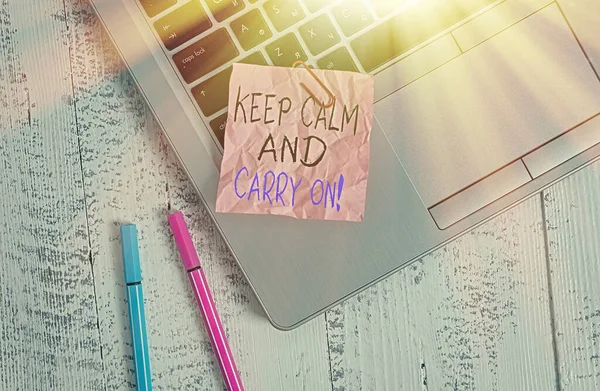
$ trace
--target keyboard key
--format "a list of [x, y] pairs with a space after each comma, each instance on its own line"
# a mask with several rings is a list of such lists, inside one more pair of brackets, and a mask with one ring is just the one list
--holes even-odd
[[176, 4], [177, 0], [139, 0], [142, 6], [147, 13], [148, 17], [153, 17], [162, 12], [166, 10], [170, 7]]
[[306, 61], [307, 57], [294, 33], [290, 33], [266, 46], [267, 53], [275, 66], [291, 67], [295, 61], [299, 60]]
[[217, 21], [221, 22], [234, 15], [244, 9], [245, 7], [243, 0], [206, 0], [206, 4]]
[[373, 18], [370, 12], [366, 6], [362, 1], [352, 0], [346, 0], [338, 6], [333, 8], [333, 14], [345, 36], [350, 36], [361, 30], [369, 25], [373, 22]]
[[261, 52], [256, 52], [252, 54], [239, 61], [241, 63], [266, 66], [268, 65], [265, 58], [264, 57]]
[[[203, 114], [207, 117], [226, 107], [228, 103], [229, 83], [233, 68], [229, 67], [223, 71], [193, 87], [191, 91]], [[239, 61], [241, 63], [260, 65], [268, 65], [261, 52], [257, 52]]]
[[209, 29], [212, 25], [205, 11], [197, 0], [194, 0], [177, 9], [155, 22], [154, 26], [165, 46], [168, 50], [172, 50], [182, 44], [194, 37]]
[[173, 56], [173, 60], [180, 72], [186, 82], [190, 83], [200, 78], [208, 73], [234, 59], [239, 53], [232, 40], [225, 28], [221, 28], [189, 46]]
[[369, 72], [427, 40], [496, 0], [424, 0], [416, 4], [355, 39], [351, 43], [351, 47], [365, 70]]
[[234, 20], [231, 24], [231, 27], [239, 42], [244, 50], [248, 50], [270, 38], [272, 34], [261, 13], [257, 8]]
[[327, 5], [331, 3], [331, 0], [303, 0], [304, 3], [310, 12], [315, 12], [319, 10]]
[[232, 67], [228, 67], [228, 68], [194, 87], [191, 91], [203, 114], [208, 117], [227, 106], [228, 102], [228, 92], [229, 82], [232, 72]]
[[387, 16], [394, 12], [399, 10], [409, 5], [414, 0], [369, 0], [377, 16], [382, 17], [382, 18]]
[[224, 135], [226, 127], [227, 117], [227, 112], [226, 112], [211, 121], [210, 122], [210, 126], [217, 139], [223, 148], [224, 146]]
[[356, 72], [360, 72], [359, 71], [351, 57], [348, 51], [344, 46], [340, 48], [335, 50], [317, 61], [317, 64], [320, 69], [335, 70]]
[[299, 28], [299, 32], [311, 53], [316, 55], [328, 49], [340, 41], [340, 38], [330, 19], [326, 14], [323, 14], [303, 25]]
[[300, 5], [297, 0], [270, 0], [264, 3], [264, 8], [269, 18], [273, 24], [276, 30], [280, 32], [284, 30], [303, 19], [305, 15]]

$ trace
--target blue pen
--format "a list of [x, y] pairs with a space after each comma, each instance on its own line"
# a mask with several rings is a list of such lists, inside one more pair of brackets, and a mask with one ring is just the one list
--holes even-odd
[[137, 390], [152, 390], [150, 366], [148, 342], [147, 338], [144, 309], [139, 253], [136, 226], [132, 224], [126, 225], [120, 227], [125, 279], [127, 286], [130, 326], [132, 342]]

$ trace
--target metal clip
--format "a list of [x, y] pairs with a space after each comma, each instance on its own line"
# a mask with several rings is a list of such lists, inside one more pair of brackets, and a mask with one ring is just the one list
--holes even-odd
[[332, 107], [335, 101], [335, 96], [324, 84], [310, 68], [303, 61], [299, 60], [292, 65], [293, 69], [300, 65], [302, 65], [311, 75], [326, 92], [330, 99], [329, 103], [325, 105], [324, 102], [320, 101], [313, 92], [309, 89], [305, 83], [301, 82], [300, 84], [309, 94], [317, 104], [323, 108], [328, 108]]

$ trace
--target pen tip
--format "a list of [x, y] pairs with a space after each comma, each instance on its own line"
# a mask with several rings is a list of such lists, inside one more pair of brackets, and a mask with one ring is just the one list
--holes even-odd
[[200, 266], [200, 262], [197, 254], [189, 231], [182, 212], [178, 211], [168, 216], [170, 226], [172, 231], [183, 262], [186, 269], [187, 270]]

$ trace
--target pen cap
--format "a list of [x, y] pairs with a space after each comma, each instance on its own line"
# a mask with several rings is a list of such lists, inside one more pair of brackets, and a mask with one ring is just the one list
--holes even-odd
[[169, 223], [173, 232], [176, 243], [186, 270], [189, 270], [200, 266], [200, 262], [190, 234], [182, 212], [178, 211], [168, 216]]
[[123, 258], [125, 281], [127, 284], [132, 283], [141, 282], [141, 273], [137, 234], [137, 230], [135, 225], [131, 224], [129, 225], [124, 225], [120, 227], [121, 235], [121, 241]]

